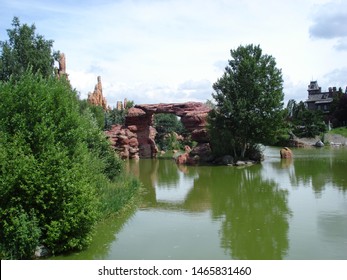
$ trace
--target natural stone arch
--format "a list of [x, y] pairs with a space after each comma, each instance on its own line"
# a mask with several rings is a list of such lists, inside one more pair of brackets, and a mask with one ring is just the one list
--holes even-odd
[[158, 151], [155, 141], [156, 132], [153, 126], [153, 119], [154, 114], [163, 113], [170, 113], [179, 117], [186, 130], [191, 133], [192, 139], [199, 144], [208, 142], [207, 131], [206, 132], [207, 116], [210, 108], [203, 103], [199, 102], [187, 102], [185, 103], [172, 103], [166, 104], [162, 103], [158, 104], [147, 104], [137, 105], [133, 108], [130, 108], [126, 117], [125, 123], [126, 127], [137, 134], [139, 153], [139, 158], [144, 158], [155, 157]]

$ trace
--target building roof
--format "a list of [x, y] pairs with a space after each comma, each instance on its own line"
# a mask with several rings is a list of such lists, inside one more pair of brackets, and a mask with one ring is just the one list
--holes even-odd
[[331, 98], [330, 98], [323, 100], [319, 100], [314, 103], [316, 104], [328, 104], [332, 102], [334, 100]]

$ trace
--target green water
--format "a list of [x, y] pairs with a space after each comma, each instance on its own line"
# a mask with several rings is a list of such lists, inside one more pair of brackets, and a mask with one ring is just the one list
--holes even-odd
[[90, 248], [82, 252], [59, 258], [72, 259], [347, 259], [347, 148], [300, 149], [294, 150], [294, 160], [280, 160], [279, 149], [267, 147], [265, 151], [265, 161], [261, 164], [243, 168], [220, 166], [178, 167], [172, 160], [150, 160], [130, 161], [127, 168], [143, 182], [142, 200], [138, 207], [121, 218], [106, 221], [98, 227], [96, 236]]

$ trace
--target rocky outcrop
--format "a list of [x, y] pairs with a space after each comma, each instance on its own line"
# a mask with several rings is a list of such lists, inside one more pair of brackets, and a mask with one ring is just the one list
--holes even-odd
[[212, 152], [210, 144], [205, 142], [206, 143], [198, 143], [197, 146], [194, 147], [190, 153], [190, 155], [195, 161], [196, 162], [209, 162], [213, 160], [215, 158], [212, 156]]
[[113, 125], [110, 130], [105, 132], [112, 146], [122, 159], [139, 159], [139, 145], [137, 137], [136, 130], [134, 132], [134, 127], [131, 128], [120, 125]]
[[129, 108], [125, 121], [125, 125], [132, 131], [137, 134], [139, 153], [139, 158], [155, 158], [158, 152], [158, 149], [155, 142], [156, 131], [153, 126], [153, 114], [148, 113], [139, 108]]
[[123, 158], [153, 158], [157, 156], [158, 150], [155, 141], [156, 131], [153, 126], [154, 114], [161, 113], [170, 113], [180, 117], [183, 124], [187, 131], [191, 133], [192, 139], [198, 143], [196, 147], [191, 152], [186, 149], [185, 158], [181, 157], [180, 162], [188, 163], [192, 163], [198, 160], [204, 160], [209, 158], [211, 154], [211, 150], [209, 144], [206, 127], [207, 121], [207, 116], [210, 109], [205, 104], [198, 102], [186, 102], [188, 103], [150, 104], [137, 105], [128, 110], [125, 120], [125, 127], [117, 126], [113, 126], [111, 130], [107, 131], [106, 133], [114, 147]]
[[313, 145], [316, 147], [324, 147], [324, 143], [320, 140], [319, 140]]
[[146, 114], [151, 115], [159, 113], [171, 113], [181, 118], [181, 121], [184, 127], [190, 132], [192, 136], [192, 140], [201, 143], [208, 142], [206, 127], [207, 121], [207, 116], [210, 108], [203, 103], [199, 102], [185, 102], [187, 103], [152, 104], [148, 104], [136, 105], [135, 107], [143, 110]]
[[292, 158], [293, 156], [292, 151], [287, 147], [285, 147], [281, 149], [280, 152], [280, 157], [284, 159], [285, 158]]
[[186, 102], [188, 103], [150, 104], [137, 105], [133, 108], [130, 108], [126, 117], [125, 123], [127, 127], [131, 126], [135, 126], [139, 144], [139, 157], [144, 158], [154, 157], [158, 154], [158, 149], [155, 143], [155, 139], [156, 131], [153, 126], [153, 115], [159, 113], [171, 113], [181, 118], [181, 121], [184, 126], [192, 135], [192, 140], [196, 141], [199, 144], [208, 142], [207, 131], [206, 132], [207, 116], [210, 108], [200, 102]]
[[195, 163], [194, 159], [190, 156], [191, 148], [189, 146], [185, 146], [185, 151], [184, 153], [177, 156], [175, 160], [177, 164], [181, 165], [184, 164], [188, 164], [190, 165]]
[[88, 94], [88, 98], [87, 99], [90, 104], [103, 107], [104, 111], [109, 110], [109, 107], [107, 106], [107, 102], [105, 97], [103, 95], [102, 85], [101, 78], [99, 75], [97, 78], [97, 84], [96, 84], [93, 92]]
[[66, 78], [64, 79], [69, 80], [68, 77], [69, 76], [66, 71], [66, 58], [64, 53], [60, 53], [58, 61], [58, 67], [59, 68], [55, 67], [55, 73], [58, 78]]

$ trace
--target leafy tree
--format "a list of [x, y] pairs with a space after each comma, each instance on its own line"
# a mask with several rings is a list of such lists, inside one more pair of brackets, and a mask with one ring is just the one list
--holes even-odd
[[125, 106], [125, 110], [127, 110], [135, 106], [133, 105], [135, 104], [134, 101], [130, 100], [126, 102]]
[[290, 128], [295, 135], [299, 137], [314, 137], [323, 133], [326, 132], [326, 125], [325, 125], [322, 112], [318, 110], [314, 111], [306, 108], [305, 103], [301, 101], [301, 102], [297, 103], [293, 100], [289, 100], [287, 106], [288, 116], [291, 124]]
[[102, 106], [99, 106], [91, 104], [85, 99], [84, 100], [80, 100], [80, 107], [81, 113], [85, 112], [85, 111], [89, 110], [95, 119], [99, 128], [103, 130], [105, 128], [106, 118], [106, 113]]
[[47, 79], [27, 71], [19, 80], [11, 79], [7, 82], [0, 82], [0, 241], [0, 247], [6, 258], [29, 258], [37, 244], [43, 244], [55, 253], [80, 249], [89, 244], [93, 227], [99, 215], [100, 191], [105, 184], [120, 174], [122, 163], [115, 155], [92, 115], [88, 110], [81, 113], [77, 93], [72, 91], [68, 81], [51, 77]]
[[105, 129], [110, 129], [112, 125], [117, 124], [125, 125], [125, 118], [128, 111], [128, 110], [134, 106], [134, 101], [127, 101], [125, 109], [119, 110], [117, 108], [113, 108], [113, 109], [105, 113]]
[[283, 85], [281, 70], [277, 68], [275, 60], [272, 56], [264, 54], [259, 46], [249, 45], [245, 45], [231, 51], [231, 59], [222, 77], [217, 80], [213, 85], [214, 92], [213, 97], [216, 102], [216, 108], [210, 112], [209, 119], [209, 130], [211, 137], [212, 150], [218, 155], [225, 154], [231, 154], [238, 158], [244, 158], [248, 151], [253, 151], [259, 142], [264, 144], [271, 143], [275, 140], [277, 131], [283, 126]]
[[38, 72], [45, 77], [48, 77], [54, 74], [54, 60], [58, 58], [59, 52], [52, 52], [53, 40], [47, 40], [41, 35], [35, 34], [36, 28], [34, 24], [30, 26], [26, 24], [21, 25], [18, 18], [14, 16], [12, 23], [13, 29], [8, 29], [7, 32], [9, 39], [8, 41], [0, 41], [0, 80], [4, 81], [8, 81], [11, 77], [17, 81], [30, 66], [33, 72]]
[[347, 94], [342, 94], [340, 98], [337, 100], [336, 104], [335, 109], [332, 114], [332, 118], [334, 127], [345, 126], [347, 125]]
[[162, 113], [154, 115], [154, 127], [157, 131], [156, 138], [156, 142], [162, 150], [167, 150], [176, 149], [180, 148], [176, 138], [173, 132], [180, 134], [184, 133], [184, 128], [180, 120], [178, 120], [177, 116], [173, 114], [168, 114]]

